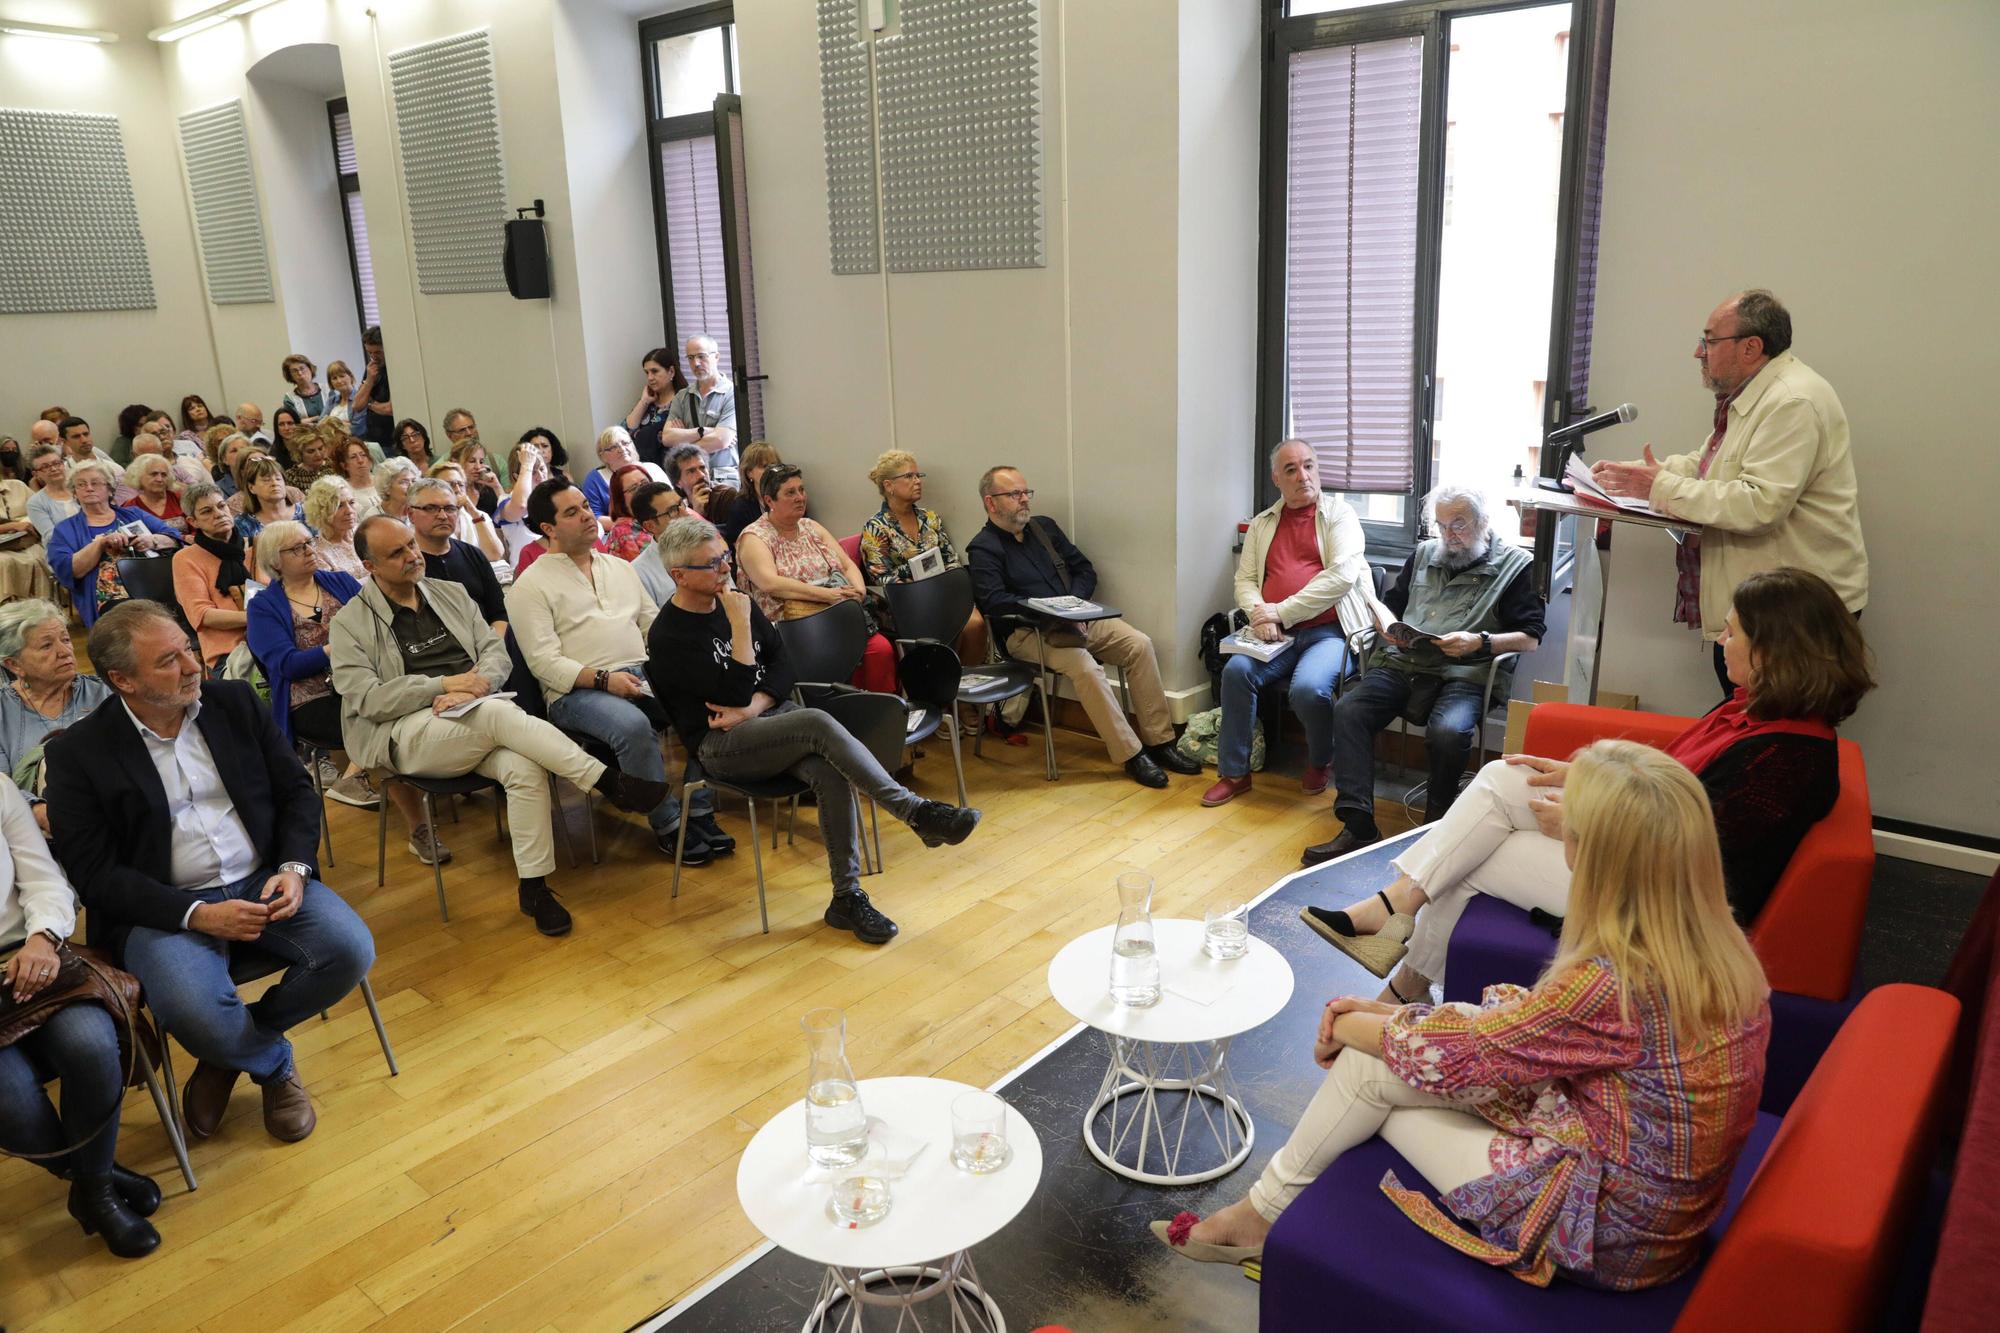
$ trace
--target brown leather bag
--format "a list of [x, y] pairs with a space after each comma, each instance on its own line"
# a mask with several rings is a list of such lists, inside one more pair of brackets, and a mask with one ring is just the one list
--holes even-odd
[[[99, 1003], [112, 1015], [117, 1031], [125, 1087], [143, 1086], [147, 1069], [160, 1063], [160, 1036], [140, 1010], [141, 990], [138, 980], [89, 947], [66, 942], [57, 946], [58, 970], [55, 979], [25, 1002], [15, 1002], [10, 991], [0, 986], [0, 1049], [11, 1045], [43, 1025], [61, 1008], [74, 1003]], [[64, 1156], [98, 1136], [116, 1122], [120, 1111], [115, 1107], [110, 1117], [82, 1141], [53, 1154], [20, 1154], [8, 1152], [4, 1155], [33, 1160]]]

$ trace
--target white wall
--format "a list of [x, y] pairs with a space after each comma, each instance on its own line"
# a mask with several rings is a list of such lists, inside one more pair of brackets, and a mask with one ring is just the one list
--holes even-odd
[[[2000, 277], [1990, 234], [2000, 195], [1991, 166], [2000, 95], [1990, 64], [2000, 47], [2000, 6], [1956, 0], [1912, 0], [1890, 7], [1867, 0], [1624, 0], [1616, 17], [1593, 391], [1598, 402], [1638, 401], [1644, 424], [1593, 440], [1592, 456], [1696, 448], [1708, 432], [1713, 403], [1696, 376], [1691, 346], [1710, 308], [1734, 289], [1769, 286], [1794, 312], [1796, 353], [1835, 385], [1851, 421], [1872, 587], [1863, 627], [1878, 658], [1880, 685], [1845, 731], [1866, 749], [1875, 813], [1963, 831], [2000, 835], [2000, 784], [1992, 780], [2000, 714], [1985, 676], [2000, 651], [1988, 538], [2000, 474], [1983, 400], [1990, 377], [1990, 294]], [[1664, 711], [1696, 711], [1714, 700], [1706, 646], [1669, 622], [1674, 567], [1667, 542], [1620, 534], [1602, 681]]]

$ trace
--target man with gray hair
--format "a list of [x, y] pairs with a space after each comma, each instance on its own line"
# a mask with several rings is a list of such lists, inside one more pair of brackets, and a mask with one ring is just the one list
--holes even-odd
[[272, 437], [264, 430], [264, 414], [259, 406], [250, 402], [244, 402], [237, 407], [234, 420], [238, 431], [256, 443], [269, 447], [273, 445]]
[[1792, 321], [1788, 311], [1769, 290], [1753, 289], [1729, 297], [1710, 314], [1694, 350], [1704, 385], [1714, 396], [1713, 430], [1701, 449], [1659, 460], [1647, 445], [1637, 462], [1599, 461], [1591, 475], [1609, 494], [1647, 500], [1655, 511], [1705, 525], [1676, 547], [1677, 576], [1674, 620], [1695, 628], [1712, 643], [1714, 671], [1726, 697], [1732, 693], [1719, 640], [1737, 587], [1752, 574], [1786, 566], [1808, 569], [1829, 581], [1849, 611], [1859, 615], [1868, 600], [1868, 561], [1859, 518], [1857, 487], [1844, 408], [1829, 383], [1792, 354]]
[[461, 584], [495, 635], [505, 636], [507, 626], [504, 593], [487, 555], [453, 535], [461, 508], [457, 491], [442, 478], [425, 477], [411, 483], [406, 498], [407, 513], [425, 563], [427, 577]]
[[674, 447], [666, 455], [666, 469], [671, 482], [689, 504], [691, 513], [706, 517], [708, 502], [713, 489], [710, 474], [709, 456], [698, 445], [688, 444]]
[[[1374, 740], [1398, 716], [1426, 720], [1428, 776], [1425, 822], [1437, 821], [1453, 803], [1482, 718], [1486, 675], [1495, 656], [1535, 650], [1546, 628], [1544, 607], [1534, 588], [1528, 551], [1500, 540], [1492, 529], [1483, 496], [1473, 488], [1446, 484], [1433, 491], [1428, 504], [1437, 536], [1420, 542], [1380, 602], [1370, 597], [1378, 635], [1365, 675], [1343, 692], [1333, 709], [1335, 812], [1344, 825], [1337, 837], [1304, 850], [1303, 864], [1314, 865], [1381, 840], [1374, 816]], [[1494, 680], [1494, 697], [1505, 699], [1512, 681], [1504, 670]]]
[[689, 372], [689, 385], [674, 396], [668, 407], [668, 419], [660, 433], [661, 449], [669, 451], [680, 444], [697, 444], [709, 457], [709, 474], [713, 485], [737, 486], [739, 478], [734, 387], [730, 380], [720, 374], [718, 345], [713, 337], [703, 333], [687, 338], [684, 349]]

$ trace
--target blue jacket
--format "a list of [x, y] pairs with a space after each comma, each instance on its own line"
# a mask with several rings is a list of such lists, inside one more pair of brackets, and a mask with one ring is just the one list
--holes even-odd
[[114, 508], [114, 517], [110, 523], [92, 528], [83, 512], [79, 512], [58, 523], [51, 533], [48, 545], [48, 559], [57, 583], [69, 591], [78, 621], [87, 628], [94, 624], [98, 610], [95, 586], [99, 575], [97, 567], [78, 578], [72, 571], [73, 556], [100, 535], [125, 522], [139, 521], [152, 532], [164, 534], [180, 540], [180, 535], [140, 506]]
[[[279, 584], [274, 583], [271, 588], [251, 598], [247, 614], [246, 638], [252, 653], [263, 669], [269, 682], [273, 722], [288, 742], [294, 739], [290, 722], [290, 687], [293, 681], [318, 675], [329, 671], [328, 653], [324, 647], [302, 650], [296, 644], [290, 603]], [[361, 586], [351, 575], [336, 571], [316, 571], [314, 577], [318, 586], [345, 604], [358, 594]]]

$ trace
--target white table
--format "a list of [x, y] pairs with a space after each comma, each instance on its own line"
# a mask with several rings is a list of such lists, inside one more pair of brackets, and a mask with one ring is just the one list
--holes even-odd
[[[1083, 1115], [1085, 1145], [1107, 1170], [1143, 1183], [1177, 1185], [1214, 1180], [1241, 1165], [1254, 1145], [1254, 1126], [1236, 1091], [1227, 1056], [1232, 1039], [1270, 1020], [1288, 1004], [1294, 985], [1290, 966], [1271, 945], [1253, 936], [1244, 957], [1218, 962], [1202, 953], [1203, 922], [1158, 918], [1153, 922], [1164, 991], [1156, 1005], [1139, 1009], [1115, 1003], [1108, 992], [1113, 925], [1090, 932], [1068, 943], [1049, 964], [1049, 987], [1056, 1000], [1076, 1018], [1107, 1035], [1111, 1057], [1097, 1095]], [[1229, 990], [1204, 1005], [1168, 989], [1176, 975], [1234, 979]], [[1205, 1158], [1209, 1144], [1220, 1154], [1216, 1165], [1182, 1165], [1190, 1147]], [[1184, 1093], [1177, 1115], [1159, 1106], [1161, 1092]], [[1097, 1118], [1109, 1108], [1109, 1124], [1101, 1137]], [[1157, 1158], [1165, 1170], [1149, 1170], [1149, 1158]]]
[[1042, 1156], [1038, 1138], [1025, 1118], [1008, 1106], [1007, 1137], [1013, 1156], [1008, 1165], [983, 1177], [963, 1172], [950, 1165], [952, 1099], [974, 1089], [948, 1080], [912, 1076], [859, 1080], [860, 1097], [868, 1115], [928, 1142], [906, 1175], [891, 1180], [892, 1205], [888, 1216], [871, 1226], [850, 1228], [832, 1219], [827, 1207], [833, 1186], [806, 1181], [819, 1173], [806, 1156], [803, 1100], [792, 1104], [759, 1129], [740, 1158], [737, 1183], [740, 1204], [755, 1227], [780, 1248], [827, 1267], [816, 1302], [804, 1325], [806, 1332], [865, 1329], [864, 1316], [871, 1309], [883, 1310], [888, 1328], [923, 1329], [919, 1307], [943, 1295], [948, 1330], [1005, 1333], [1005, 1320], [979, 1282], [969, 1250], [1011, 1221], [1032, 1197], [1041, 1176]]

